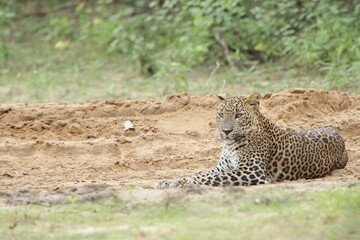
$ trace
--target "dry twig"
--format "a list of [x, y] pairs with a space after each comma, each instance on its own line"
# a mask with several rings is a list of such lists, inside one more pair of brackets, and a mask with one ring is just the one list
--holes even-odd
[[209, 86], [208, 85], [212, 79], [217, 70], [219, 69], [220, 65], [219, 61], [216, 61], [216, 65], [214, 69], [212, 71], [205, 85], [205, 86]]

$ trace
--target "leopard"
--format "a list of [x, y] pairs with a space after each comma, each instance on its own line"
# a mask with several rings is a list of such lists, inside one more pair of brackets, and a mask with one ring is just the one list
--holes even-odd
[[216, 119], [218, 133], [223, 142], [222, 150], [217, 165], [208, 171], [198, 173], [192, 176], [170, 181], [166, 180], [160, 181], [155, 185], [155, 189], [182, 188], [196, 186], [225, 187], [257, 185], [278, 182], [285, 180], [312, 179], [327, 176], [333, 169], [342, 169], [347, 165], [348, 157], [343, 138], [332, 127], [324, 127], [315, 129], [296, 131], [287, 131], [282, 128], [263, 115], [259, 108], [261, 96], [258, 92], [247, 97], [243, 96], [224, 97], [220, 96], [217, 108]]

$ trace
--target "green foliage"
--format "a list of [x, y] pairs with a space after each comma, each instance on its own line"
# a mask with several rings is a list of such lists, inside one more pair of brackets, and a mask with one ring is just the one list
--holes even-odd
[[[223, 90], [232, 92], [237, 91], [234, 86], [251, 91], [276, 91], [291, 87], [316, 87], [357, 92], [360, 86], [360, 29], [355, 23], [360, 22], [360, 7], [356, 0], [270, 0], [266, 1], [254, 0], [142, 0], [132, 1], [128, 0], [64, 1], [24, 0], [20, 1], [0, 0], [0, 85], [25, 81], [30, 96], [30, 101], [54, 101], [48, 98], [52, 84], [63, 85], [60, 79], [66, 78], [67, 88], [72, 89], [76, 86], [81, 89], [90, 85], [98, 90], [99, 84], [111, 71], [117, 74], [126, 68], [126, 73], [133, 72], [119, 85], [118, 81], [105, 84], [103, 97], [162, 95], [180, 91], [189, 91], [200, 94]], [[222, 65], [209, 82], [207, 80], [217, 61]], [[96, 72], [96, 76], [100, 76], [98, 83], [90, 83], [92, 72]], [[41, 1], [44, 14], [37, 14], [37, 5]], [[109, 70], [106, 65], [119, 67]], [[286, 70], [277, 73], [280, 67]], [[96, 67], [91, 69], [86, 64]]]
[[[248, 61], [261, 62], [266, 62], [290, 55], [295, 56], [294, 63], [308, 66], [321, 67], [326, 77], [332, 82], [338, 75], [333, 73], [341, 68], [348, 75], [359, 72], [357, 67], [360, 56], [360, 30], [355, 23], [360, 21], [360, 5], [355, 4], [356, 1], [330, 1], [326, 0], [308, 1], [289, 0], [263, 1], [230, 0], [226, 1], [208, 0], [204, 1], [192, 0], [171, 0], [159, 1], [153, 0], [147, 6], [145, 1], [141, 1], [142, 8], [129, 5], [111, 16], [97, 28], [106, 30], [98, 32], [102, 37], [101, 43], [110, 52], [128, 56], [134, 63], [138, 64], [143, 73], [156, 74], [156, 77], [168, 77], [165, 71], [172, 75], [172, 71], [181, 72], [183, 67], [194, 68], [210, 61], [222, 60], [224, 63], [226, 57], [230, 57], [239, 66]], [[230, 50], [230, 56], [225, 56], [223, 49], [215, 39], [216, 35], [221, 37]], [[358, 79], [341, 82], [340, 85], [350, 85]], [[185, 89], [186, 84], [182, 84], [178, 90]], [[175, 65], [180, 69], [174, 71]], [[181, 81], [183, 75], [179, 75]]]
[[360, 5], [354, 5], [354, 7], [350, 9], [345, 5], [343, 1], [333, 1], [329, 5], [329, 1], [321, 0], [310, 4], [316, 5], [310, 13], [306, 16], [312, 20], [308, 26], [304, 26], [303, 31], [298, 34], [292, 43], [289, 43], [289, 48], [291, 48], [291, 52], [299, 56], [304, 63], [323, 64], [328, 62], [337, 63], [343, 61], [348, 62], [359, 61], [360, 57], [360, 43], [359, 39], [360, 33], [360, 28], [353, 23], [360, 21]]
[[343, 55], [349, 60], [358, 59], [355, 55], [350, 55], [353, 49], [358, 49], [357, 45], [353, 46], [359, 35], [359, 30], [354, 22], [359, 21], [359, 5], [355, 5], [354, 9], [350, 9], [341, 1], [329, 1], [325, 0], [311, 1], [286, 0], [274, 1], [254, 1], [238, 0], [224, 1], [208, 0], [204, 1], [190, 0], [179, 0], [157, 1], [153, 0], [147, 7], [138, 9], [133, 6], [128, 6], [112, 16], [104, 25], [112, 23], [113, 29], [104, 43], [109, 45], [109, 51], [119, 51], [126, 54], [135, 54], [139, 59], [142, 54], [156, 55], [160, 49], [161, 55], [169, 55], [173, 60], [190, 66], [201, 63], [213, 56], [214, 51], [219, 55], [221, 51], [214, 40], [215, 33], [221, 35], [232, 51], [234, 58], [245, 59], [254, 58], [258, 60], [263, 59], [269, 59], [291, 53], [298, 55], [306, 60], [314, 62], [320, 59], [324, 61], [334, 60]]
[[11, 46], [9, 45], [9, 41], [11, 37], [11, 33], [10, 22], [15, 18], [16, 14], [13, 8], [14, 3], [11, 1], [1, 1], [0, 4], [0, 67], [4, 67], [11, 56]]

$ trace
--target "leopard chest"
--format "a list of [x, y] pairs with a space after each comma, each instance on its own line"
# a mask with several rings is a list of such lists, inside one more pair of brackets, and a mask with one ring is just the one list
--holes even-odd
[[234, 146], [225, 145], [223, 148], [221, 155], [219, 164], [221, 168], [225, 171], [229, 171], [237, 168], [238, 166], [238, 158], [237, 153]]

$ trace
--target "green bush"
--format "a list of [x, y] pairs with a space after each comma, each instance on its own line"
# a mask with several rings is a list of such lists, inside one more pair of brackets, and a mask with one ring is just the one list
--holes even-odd
[[330, 62], [336, 63], [341, 62], [346, 62], [359, 61], [360, 57], [360, 29], [356, 23], [360, 21], [360, 5], [355, 5], [353, 9], [349, 9], [345, 6], [343, 1], [331, 1], [329, 5], [329, 1], [322, 0], [316, 3], [316, 7], [306, 16], [311, 19], [311, 21], [297, 36], [289, 41], [288, 47], [291, 53], [295, 54], [301, 58], [302, 62], [309, 64], [322, 64]]
[[[291, 56], [291, 65], [319, 69], [324, 78], [324, 83], [333, 88], [339, 82], [340, 87], [345, 86], [349, 88], [356, 86], [360, 70], [360, 29], [357, 25], [360, 20], [360, 5], [357, 0], [251, 0], [139, 0], [135, 1], [125, 0], [98, 0], [96, 1], [82, 1], [74, 8], [66, 12], [52, 12], [43, 17], [39, 17], [38, 24], [18, 16], [18, 20], [23, 26], [23, 34], [17, 33], [22, 38], [32, 35], [43, 37], [45, 41], [60, 48], [65, 47], [73, 42], [83, 42], [87, 44], [93, 44], [108, 54], [124, 58], [135, 66], [143, 74], [153, 76], [153, 80], [177, 78], [176, 84], [167, 87], [185, 91], [188, 85], [186, 73], [199, 67], [212, 65], [219, 60], [223, 66], [229, 64], [232, 68], [245, 69], [263, 63], [269, 63]], [[15, 37], [10, 34], [9, 22], [13, 21], [15, 14], [13, 1], [0, 0], [1, 37], [1, 54], [2, 62], [10, 57], [9, 39]], [[23, 0], [16, 3], [17, 9], [36, 2]], [[54, 1], [45, 2], [50, 6], [74, 2], [69, 0], [61, 3]]]
[[106, 30], [98, 32], [102, 39], [101, 44], [111, 52], [117, 52], [128, 56], [144, 70], [153, 73], [164, 67], [164, 62], [180, 64], [192, 68], [210, 61], [219, 60], [226, 62], [223, 47], [213, 38], [217, 35], [221, 37], [229, 49], [230, 58], [240, 67], [244, 61], [266, 62], [290, 55], [294, 55], [299, 63], [307, 65], [350, 63], [359, 59], [360, 55], [359, 41], [360, 31], [356, 23], [360, 20], [360, 5], [355, 4], [355, 1], [303, 0], [250, 1], [244, 0], [173, 0], [155, 1], [142, 1], [142, 7], [128, 5], [117, 12], [104, 21], [98, 28]]
[[15, 18], [16, 14], [13, 7], [14, 3], [11, 1], [7, 1], [5, 2], [0, 2], [0, 67], [4, 67], [9, 59], [11, 54], [11, 47], [9, 44], [11, 36], [10, 22]]

